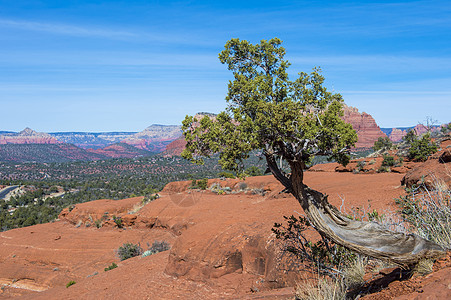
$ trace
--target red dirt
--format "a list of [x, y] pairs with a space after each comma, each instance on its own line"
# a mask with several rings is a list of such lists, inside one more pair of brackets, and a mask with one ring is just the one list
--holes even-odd
[[[171, 183], [161, 192], [161, 197], [138, 210], [142, 197], [115, 201], [101, 200], [76, 205], [71, 211], [64, 211], [57, 222], [8, 231], [0, 233], [0, 283], [3, 287], [0, 298], [24, 296], [28, 299], [97, 299], [101, 298], [166, 299], [184, 298], [189, 299], [293, 299], [295, 281], [299, 276], [300, 270], [285, 272], [279, 268], [278, 252], [271, 229], [275, 222], [282, 222], [284, 215], [302, 213], [301, 207], [291, 195], [278, 193], [283, 189], [271, 176], [246, 178], [247, 192], [237, 192], [242, 186], [237, 179], [219, 180], [210, 180], [209, 185], [216, 182], [232, 188], [234, 194], [218, 195], [209, 191], [187, 190], [190, 182]], [[394, 173], [372, 174], [360, 174], [329, 172], [307, 172], [305, 176], [306, 184], [329, 195], [330, 201], [337, 206], [345, 205], [348, 210], [353, 206], [371, 207], [380, 211], [389, 208], [395, 210], [393, 198], [405, 193], [399, 182], [403, 175]], [[144, 249], [155, 240], [165, 240], [171, 244], [172, 250], [146, 257], [139, 257], [120, 262], [114, 251], [125, 242], [140, 243]], [[120, 230], [111, 219], [113, 215], [121, 217], [125, 228]], [[119, 267], [105, 273], [103, 269], [115, 261]], [[101, 220], [104, 225], [101, 229], [94, 226], [96, 220]], [[76, 285], [66, 288], [66, 284], [73, 279]], [[260, 193], [263, 189], [266, 195], [254, 194], [250, 190]], [[428, 291], [429, 281], [422, 290]]]

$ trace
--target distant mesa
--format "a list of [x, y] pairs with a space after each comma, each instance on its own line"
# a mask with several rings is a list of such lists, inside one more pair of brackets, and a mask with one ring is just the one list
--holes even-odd
[[173, 141], [177, 139], [182, 135], [181, 126], [179, 125], [163, 125], [153, 124], [142, 131], [135, 134], [130, 137], [123, 140], [120, 142], [128, 144], [135, 147], [139, 149], [146, 150], [152, 152], [161, 152], [165, 150], [167, 145]]

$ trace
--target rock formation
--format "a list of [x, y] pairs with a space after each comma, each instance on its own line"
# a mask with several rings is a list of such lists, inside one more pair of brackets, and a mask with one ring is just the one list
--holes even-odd
[[182, 135], [181, 126], [177, 125], [157, 125], [155, 124], [148, 127], [141, 132], [137, 133], [130, 137], [121, 141], [122, 142], [133, 146], [137, 148], [153, 152], [161, 152], [165, 150], [167, 145], [178, 138]]
[[27, 127], [19, 133], [6, 133], [0, 136], [0, 144], [56, 144], [61, 143], [60, 141], [50, 135], [46, 133], [37, 132]]
[[375, 141], [380, 137], [386, 137], [386, 135], [382, 132], [380, 128], [376, 123], [373, 117], [365, 112], [361, 113], [357, 110], [359, 109], [350, 106], [344, 105], [344, 115], [342, 118], [344, 121], [352, 125], [353, 129], [356, 130], [358, 137], [358, 141], [355, 146], [355, 148], [369, 148], [373, 146]]

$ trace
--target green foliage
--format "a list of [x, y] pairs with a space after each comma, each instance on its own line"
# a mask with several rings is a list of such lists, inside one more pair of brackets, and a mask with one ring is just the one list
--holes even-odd
[[255, 176], [259, 176], [264, 175], [262, 170], [259, 168], [255, 166], [248, 167], [245, 171], [246, 176], [251, 177]]
[[223, 171], [217, 174], [218, 179], [219, 178], [229, 178], [233, 179], [236, 178], [235, 175], [232, 174], [232, 173], [224, 171]]
[[408, 152], [408, 157], [416, 161], [426, 161], [429, 156], [437, 151], [437, 145], [431, 141], [429, 132], [428, 134], [423, 135], [420, 139], [416, 139], [412, 142]]
[[393, 145], [389, 138], [387, 137], [379, 137], [377, 141], [376, 140], [373, 147], [374, 151], [384, 150], [389, 150], [391, 149]]
[[104, 269], [105, 272], [116, 268], [118, 267], [116, 263], [113, 262], [112, 264]]
[[191, 186], [189, 188], [193, 189], [197, 189], [206, 190], [207, 189], [208, 179], [206, 178], [198, 180], [192, 180]]
[[351, 125], [341, 120], [343, 99], [340, 94], [330, 93], [323, 85], [324, 79], [319, 68], [315, 68], [310, 74], [301, 72], [295, 81], [289, 80], [287, 70], [290, 64], [284, 59], [285, 49], [281, 47], [281, 40], [275, 38], [268, 41], [264, 40], [254, 45], [244, 40], [232, 39], [226, 43], [225, 48], [219, 55], [219, 60], [233, 72], [234, 80], [229, 82], [227, 99], [228, 105], [227, 110], [217, 115], [215, 119], [208, 116], [198, 119], [188, 115], [181, 125], [187, 144], [182, 156], [190, 161], [200, 164], [204, 163], [204, 157], [209, 157], [215, 153], [219, 153], [219, 163], [223, 168], [243, 175], [245, 161], [253, 150], [262, 150], [265, 156], [274, 158], [279, 157], [288, 162], [297, 162], [305, 165], [313, 155], [323, 155], [345, 164], [349, 161], [348, 149], [357, 142], [357, 136]]
[[395, 160], [393, 156], [387, 155], [383, 155], [383, 157], [382, 166], [387, 167], [394, 166], [395, 164]]
[[402, 139], [403, 141], [409, 145], [411, 145], [416, 139], [417, 141], [417, 137], [414, 130], [412, 129], [410, 129], [407, 133]]
[[67, 288], [75, 284], [76, 284], [76, 282], [72, 280], [73, 281], [69, 281], [66, 285], [66, 289]]
[[124, 243], [121, 247], [118, 248], [117, 253], [121, 261], [134, 257], [141, 255], [143, 251], [139, 244], [128, 243]]
[[113, 220], [118, 228], [123, 228], [122, 219], [121, 217], [116, 217], [114, 214], [113, 216]]

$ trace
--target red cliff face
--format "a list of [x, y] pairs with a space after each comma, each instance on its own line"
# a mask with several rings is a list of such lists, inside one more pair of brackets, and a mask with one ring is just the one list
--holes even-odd
[[57, 144], [61, 143], [60, 141], [50, 135], [46, 133], [36, 132], [29, 128], [25, 128], [24, 130], [18, 133], [11, 133], [0, 135], [0, 144]]
[[357, 108], [352, 107], [344, 105], [344, 115], [342, 118], [344, 121], [352, 125], [353, 129], [356, 130], [358, 137], [358, 141], [355, 146], [355, 148], [369, 148], [373, 146], [375, 141], [380, 137], [386, 137], [386, 135], [382, 132], [380, 128], [376, 123], [372, 116], [364, 112], [360, 113]]
[[389, 139], [393, 142], [397, 142], [401, 140], [407, 133], [408, 132], [397, 128], [393, 128], [391, 134], [390, 132]]

